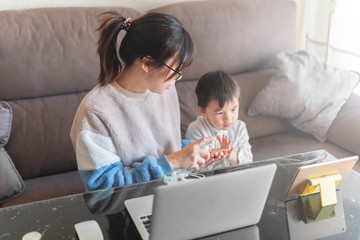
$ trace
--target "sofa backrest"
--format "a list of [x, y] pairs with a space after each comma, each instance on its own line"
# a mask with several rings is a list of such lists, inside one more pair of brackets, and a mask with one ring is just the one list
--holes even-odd
[[78, 106], [84, 95], [97, 84], [97, 78], [99, 71], [99, 62], [96, 50], [96, 44], [98, 37], [96, 30], [98, 26], [97, 16], [103, 12], [111, 10], [116, 10], [129, 17], [137, 17], [141, 13], [133, 9], [116, 7], [77, 8], [58, 8], [0, 11], [0, 100], [5, 100], [10, 104], [13, 110], [13, 124], [9, 142], [5, 147], [22, 177], [27, 178], [64, 171], [76, 169], [76, 161], [69, 135], [72, 122]]
[[295, 51], [296, 11], [296, 2], [285, 0], [211, 0], [209, 1], [187, 2], [178, 3], [151, 10], [153, 11], [165, 13], [175, 16], [189, 32], [196, 46], [196, 54], [192, 65], [184, 74], [183, 80], [176, 83], [181, 109], [181, 128], [183, 137], [189, 123], [195, 120], [199, 114], [196, 109], [197, 100], [194, 91], [197, 81], [205, 72], [217, 70], [223, 70], [234, 75], [242, 91], [239, 114], [239, 118], [246, 123], [250, 137], [264, 136], [289, 129], [290, 125], [285, 121], [279, 118], [259, 116], [250, 118], [246, 113], [248, 107], [251, 102], [271, 77], [271, 72], [253, 73], [266, 69], [271, 69], [274, 56], [281, 51]]
[[[22, 177], [27, 178], [76, 169], [76, 161], [69, 134], [75, 112], [84, 95], [95, 85], [99, 70], [99, 65], [96, 49], [97, 34], [95, 30], [98, 26], [97, 15], [105, 11], [112, 10], [119, 11], [125, 17], [137, 18], [141, 13], [133, 9], [117, 7], [100, 7], [88, 8], [75, 7], [71, 8], [38, 9], [7, 11], [0, 12], [0, 100], [5, 100], [11, 105], [14, 114], [12, 131], [9, 142], [5, 147]], [[221, 69], [235, 75], [242, 89], [244, 99], [239, 116], [246, 121], [251, 137], [261, 136], [285, 129], [287, 125], [279, 119], [262, 117], [248, 118], [245, 113], [248, 104], [268, 79], [270, 74], [262, 74], [244, 78], [237, 74], [264, 69], [270, 66], [271, 59], [278, 51], [295, 50], [295, 3], [286, 0], [211, 0], [206, 1], [178, 3], [152, 10], [176, 16], [190, 33], [195, 43], [197, 50], [193, 64], [185, 74], [183, 80], [177, 83], [182, 115], [182, 128], [183, 134], [189, 122], [197, 117], [194, 88], [198, 79], [206, 72]]]
[[196, 45], [196, 54], [192, 65], [184, 74], [183, 80], [197, 80], [206, 72], [221, 69], [231, 74], [235, 74], [269, 68], [272, 64], [272, 60], [275, 54], [281, 51], [295, 51], [296, 11], [295, 2], [287, 0], [209, 0], [211, 1], [181, 2], [151, 10], [153, 11], [170, 14], [180, 20], [185, 29], [187, 29]]

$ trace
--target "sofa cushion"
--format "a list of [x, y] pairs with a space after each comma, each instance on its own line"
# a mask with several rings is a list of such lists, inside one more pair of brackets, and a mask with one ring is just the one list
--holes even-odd
[[[285, 131], [292, 128], [287, 121], [276, 117], [257, 116], [249, 117], [246, 113], [248, 107], [255, 97], [258, 92], [266, 85], [269, 79], [274, 75], [272, 70], [264, 71], [233, 75], [241, 90], [240, 106], [239, 111], [239, 118], [246, 123], [250, 138], [258, 137], [280, 132]], [[176, 82], [176, 86], [178, 94], [181, 112], [181, 127], [182, 137], [184, 138], [188, 125], [197, 118], [199, 114], [196, 108], [197, 102], [197, 98], [195, 92], [197, 81], [180, 81]]]
[[13, 117], [12, 110], [9, 104], [3, 101], [0, 101], [0, 147], [2, 147], [6, 145], [7, 144], [10, 137], [11, 128], [12, 124], [12, 119]]
[[136, 18], [141, 13], [133, 9], [120, 7], [67, 7], [63, 8], [47, 8], [0, 11], [0, 54], [1, 58], [0, 71], [0, 100], [11, 100], [23, 98], [30, 98], [79, 92], [89, 90], [96, 85], [98, 75], [100, 71], [99, 58], [96, 53], [98, 34], [96, 30], [99, 24], [97, 15], [110, 10], [118, 11], [126, 17]]
[[323, 149], [332, 155], [337, 158], [341, 158], [350, 156], [354, 155], [352, 153], [336, 145], [329, 142], [321, 143], [315, 139], [312, 135], [298, 131], [297, 129], [293, 131], [283, 132], [266, 136], [250, 139], [250, 143], [252, 147], [254, 161], [264, 160], [277, 157], [290, 155]]
[[[327, 136], [327, 140], [357, 155], [360, 155], [360, 122], [359, 124], [360, 116], [360, 95], [353, 93], [348, 100], [343, 106], [337, 116], [330, 128]], [[360, 161], [358, 161], [358, 165], [360, 166]]]
[[6, 102], [0, 101], [0, 204], [3, 202], [13, 198], [19, 195], [23, 192], [24, 188], [24, 183], [21, 177], [15, 167], [10, 157], [5, 150], [4, 147], [7, 143], [10, 136], [11, 127], [12, 121], [12, 112], [10, 106]]
[[341, 108], [348, 98], [359, 81], [359, 74], [355, 72], [346, 71], [329, 66], [318, 56], [306, 50], [302, 50], [295, 53], [285, 52], [281, 52], [276, 56], [275, 61], [276, 69], [273, 76], [265, 87], [259, 93], [251, 104], [248, 110], [248, 114], [252, 116], [260, 115], [271, 116], [276, 116], [288, 119], [295, 127], [303, 131], [313, 134], [319, 141], [324, 142], [328, 131], [331, 125]]
[[79, 171], [70, 171], [68, 172], [54, 174], [46, 176], [29, 179], [25, 180], [26, 188], [22, 195], [18, 197], [7, 202], [3, 203], [2, 207], [6, 207], [37, 201], [66, 196], [80, 193], [85, 192], [85, 188], [78, 172]]
[[69, 135], [75, 113], [82, 99], [87, 92], [68, 94], [57, 96], [8, 101], [13, 110], [13, 127], [11, 133], [11, 137], [6, 147], [7, 150], [19, 172], [24, 179], [65, 171], [74, 170], [77, 166], [74, 152]]
[[11, 159], [5, 150], [4, 147], [0, 147], [0, 204], [18, 196], [24, 191], [24, 183], [21, 177], [15, 167]]
[[295, 51], [296, 9], [295, 2], [291, 1], [255, 0], [250, 1], [246, 0], [211, 0], [209, 1], [194, 1], [178, 3], [154, 9], [151, 11], [166, 13], [176, 17], [189, 32], [196, 46], [196, 52], [194, 60], [189, 70], [184, 73], [183, 80], [193, 80], [198, 79], [206, 72], [221, 69], [232, 74], [267, 68], [274, 55], [280, 51]]

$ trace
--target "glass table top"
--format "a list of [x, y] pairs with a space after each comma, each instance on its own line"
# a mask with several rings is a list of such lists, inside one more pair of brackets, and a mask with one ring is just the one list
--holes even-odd
[[[93, 220], [97, 221], [103, 233], [105, 239], [141, 239], [125, 208], [124, 203], [126, 199], [152, 194], [155, 188], [164, 184], [161, 179], [148, 182], [74, 195], [0, 209], [0, 240], [21, 239], [26, 234], [33, 231], [38, 232], [42, 235], [42, 239], [77, 239], [74, 225], [82, 221]], [[287, 206], [288, 202], [284, 197], [299, 166], [335, 160], [336, 158], [325, 151], [321, 150], [311, 152], [250, 163], [233, 167], [204, 172], [205, 177], [258, 166], [271, 163], [276, 163], [278, 167], [260, 222], [255, 226], [212, 236], [204, 237], [204, 239], [237, 239], [252, 228], [256, 228], [259, 239], [288, 239], [296, 237], [300, 233], [291, 232], [290, 223], [296, 226], [304, 225], [299, 216], [299, 211]], [[360, 183], [360, 174], [352, 170], [347, 178], [338, 185], [343, 210], [343, 214], [329, 220], [330, 225], [342, 222], [346, 225], [346, 229], [342, 229], [329, 236], [329, 228], [318, 228], [316, 236], [325, 239], [360, 239]], [[296, 219], [289, 219], [288, 216], [296, 216]], [[305, 229], [311, 229], [310, 223]]]

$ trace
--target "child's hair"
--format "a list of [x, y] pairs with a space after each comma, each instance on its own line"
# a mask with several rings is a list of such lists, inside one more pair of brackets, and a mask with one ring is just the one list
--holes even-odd
[[204, 109], [206, 108], [210, 100], [213, 99], [217, 100], [220, 107], [222, 108], [226, 102], [231, 101], [237, 96], [240, 97], [240, 89], [238, 85], [234, 79], [230, 75], [223, 71], [220, 70], [218, 71], [209, 72], [202, 76], [198, 82], [195, 91], [197, 96], [198, 102], [198, 106]]
[[[122, 71], [124, 67], [132, 65], [137, 58], [150, 57], [152, 60], [151, 65], [156, 68], [160, 69], [167, 60], [175, 56], [179, 63], [175, 69], [178, 73], [191, 64], [195, 49], [192, 39], [186, 30], [181, 26], [180, 22], [173, 17], [169, 15], [157, 13], [149, 13], [131, 21], [126, 19], [116, 12], [104, 12], [102, 23], [97, 30], [101, 32], [98, 42], [98, 53], [100, 57], [100, 65], [101, 69], [98, 81], [101, 85], [105, 85], [113, 81], [117, 74]], [[118, 34], [122, 29], [127, 31], [121, 43], [118, 53], [116, 49]], [[117, 54], [121, 57], [121, 62], [119, 58]], [[169, 77], [174, 77], [175, 73]]]

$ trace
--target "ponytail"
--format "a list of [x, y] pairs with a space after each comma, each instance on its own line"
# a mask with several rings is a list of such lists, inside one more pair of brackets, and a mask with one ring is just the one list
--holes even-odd
[[116, 47], [117, 39], [120, 30], [124, 29], [123, 26], [126, 19], [116, 12], [106, 12], [101, 15], [105, 15], [102, 23], [96, 31], [100, 31], [100, 36], [98, 42], [98, 52], [100, 59], [100, 72], [98, 82], [103, 86], [111, 82], [123, 68], [123, 66], [120, 61], [117, 55]]
[[[98, 81], [101, 86], [105, 86], [113, 81], [119, 72], [121, 72], [124, 68], [133, 64], [135, 60], [146, 56], [152, 58], [151, 67], [160, 69], [166, 61], [173, 57], [177, 57], [178, 65], [174, 70], [180, 72], [191, 64], [195, 49], [192, 39], [186, 30], [181, 26], [180, 22], [173, 17], [169, 15], [158, 13], [148, 13], [134, 20], [126, 19], [116, 12], [106, 12], [102, 14], [103, 16], [102, 23], [97, 30], [101, 32], [98, 42], [98, 53], [100, 57], [100, 72]], [[119, 48], [119, 52], [116, 51], [117, 47], [117, 39], [119, 32], [123, 29], [127, 32], [122, 40]]]

